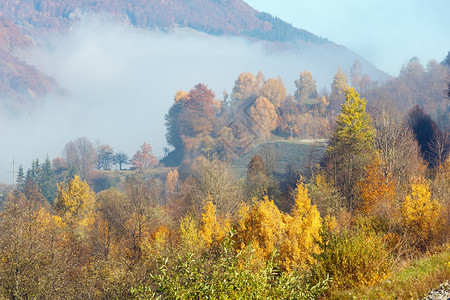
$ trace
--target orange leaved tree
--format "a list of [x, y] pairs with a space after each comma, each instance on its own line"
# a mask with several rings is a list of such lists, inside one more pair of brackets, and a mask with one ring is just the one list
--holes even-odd
[[131, 164], [135, 166], [137, 169], [141, 170], [145, 170], [150, 168], [156, 165], [158, 162], [157, 158], [153, 154], [153, 152], [152, 147], [144, 142], [144, 144], [142, 145], [140, 150], [138, 150], [131, 160]]

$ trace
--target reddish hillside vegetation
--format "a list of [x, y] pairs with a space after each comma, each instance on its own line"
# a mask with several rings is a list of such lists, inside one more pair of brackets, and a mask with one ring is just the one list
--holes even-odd
[[4, 17], [0, 17], [0, 95], [3, 98], [8, 98], [9, 102], [1, 101], [0, 106], [11, 108], [19, 108], [22, 104], [25, 98], [33, 98], [37, 96], [42, 96], [56, 87], [55, 81], [49, 77], [40, 73], [38, 70], [22, 61], [12, 54], [13, 49], [28, 46], [32, 44], [30, 39], [23, 35], [18, 27], [12, 22]]

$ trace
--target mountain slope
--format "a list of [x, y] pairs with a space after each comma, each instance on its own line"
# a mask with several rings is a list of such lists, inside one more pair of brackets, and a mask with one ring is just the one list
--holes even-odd
[[9, 109], [20, 109], [24, 98], [33, 98], [37, 96], [42, 96], [56, 88], [56, 82], [49, 77], [41, 73], [35, 68], [22, 61], [12, 54], [16, 48], [30, 47], [32, 44], [31, 40], [22, 34], [20, 30], [14, 23], [0, 15], [0, 97], [10, 99], [6, 102], [0, 102], [1, 106], [5, 106]]
[[304, 30], [295, 28], [279, 19], [273, 17], [266, 13], [260, 13], [241, 0], [152, 0], [148, 1], [136, 0], [125, 1], [121, 0], [99, 1], [95, 0], [73, 0], [69, 1], [51, 0], [3, 0], [0, 4], [0, 11], [8, 18], [12, 20], [28, 33], [36, 34], [36, 31], [49, 30], [58, 30], [69, 27], [82, 13], [108, 13], [137, 27], [159, 29], [169, 29], [176, 25], [190, 28], [210, 34], [217, 35], [227, 35], [250, 36], [258, 39], [283, 42], [300, 39], [311, 42], [325, 42], [326, 40], [318, 37]]
[[[351, 65], [356, 59], [360, 60], [364, 70], [373, 80], [384, 81], [388, 76], [370, 63], [346, 48], [304, 30], [296, 28], [280, 19], [254, 9], [242, 0], [97, 0], [3, 0], [0, 3], [0, 62], [0, 96], [16, 98], [30, 98], [43, 95], [56, 88], [56, 82], [15, 57], [13, 49], [30, 46], [31, 42], [25, 35], [37, 38], [56, 32], [69, 32], [85, 14], [107, 14], [119, 21], [127, 23], [134, 27], [167, 31], [180, 27], [188, 28], [216, 36], [239, 36], [255, 41], [264, 41], [271, 51], [279, 52], [288, 49], [305, 60], [319, 65], [314, 71], [332, 77], [331, 72], [335, 72], [338, 65], [349, 71]], [[302, 67], [310, 70], [312, 63]]]

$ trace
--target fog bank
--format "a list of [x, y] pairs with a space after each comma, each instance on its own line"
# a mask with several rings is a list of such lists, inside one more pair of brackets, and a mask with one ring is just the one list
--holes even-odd
[[0, 182], [12, 183], [12, 162], [14, 156], [16, 168], [22, 164], [26, 170], [34, 158], [44, 160], [47, 154], [52, 159], [60, 155], [66, 143], [78, 137], [86, 136], [92, 141], [111, 145], [115, 151], [123, 151], [131, 157], [144, 141], [152, 145], [156, 155], [161, 156], [166, 145], [165, 136], [164, 116], [172, 104], [176, 91], [182, 89], [187, 91], [200, 82], [208, 85], [216, 94], [217, 99], [221, 99], [225, 88], [229, 94], [240, 72], [251, 72], [255, 74], [261, 69], [266, 78], [281, 76], [289, 93], [293, 94], [295, 87], [294, 82], [303, 70], [311, 71], [320, 88], [329, 85], [338, 65], [348, 70], [353, 61], [335, 60], [329, 52], [319, 49], [305, 50], [301, 53], [287, 52], [269, 53], [262, 43], [252, 43], [240, 38], [213, 37], [187, 29], [179, 29], [166, 33], [137, 29], [124, 24], [111, 21], [104, 17], [83, 17], [81, 22], [68, 33], [55, 35], [44, 41], [38, 41], [38, 46], [23, 54], [22, 58], [43, 72], [55, 78], [59, 85], [67, 91], [63, 96], [50, 96], [42, 100], [40, 105], [27, 114], [13, 117], [3, 114], [0, 120], [2, 130], [0, 138]]

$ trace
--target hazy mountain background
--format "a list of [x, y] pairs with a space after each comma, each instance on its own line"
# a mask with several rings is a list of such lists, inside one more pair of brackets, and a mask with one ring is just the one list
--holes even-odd
[[[265, 45], [272, 53], [285, 54], [287, 50], [296, 51], [300, 57], [306, 50], [322, 51], [327, 55], [333, 54], [333, 59], [344, 68], [348, 68], [348, 64], [357, 59], [362, 60], [366, 72], [375, 80], [387, 78], [384, 74], [360, 57], [347, 49], [323, 38], [317, 36], [305, 30], [296, 28], [285, 22], [264, 12], [258, 12], [241, 0], [223, 1], [202, 0], [190, 1], [160, 1], [156, 0], [148, 1], [94, 1], [90, 0], [72, 1], [40, 0], [27, 0], [23, 1], [5, 0], [0, 5], [2, 32], [2, 49], [10, 54], [15, 49], [31, 45], [34, 41], [41, 45], [56, 34], [71, 34], [79, 25], [83, 15], [99, 14], [112, 16], [113, 21], [120, 22], [136, 28], [173, 32], [177, 28], [187, 28], [214, 36], [228, 37], [232, 36], [244, 37], [250, 40], [269, 42]], [[29, 84], [28, 93], [32, 96], [41, 96], [43, 92], [50, 90], [53, 86], [45, 81], [43, 77], [35, 72], [29, 72], [28, 78], [19, 78], [17, 84], [13, 83], [6, 87], [21, 95]], [[18, 69], [26, 67], [24, 63], [9, 57], [8, 62], [12, 69]], [[43, 91], [36, 91], [33, 82], [39, 83]], [[321, 65], [320, 61], [316, 61], [317, 65]]]

